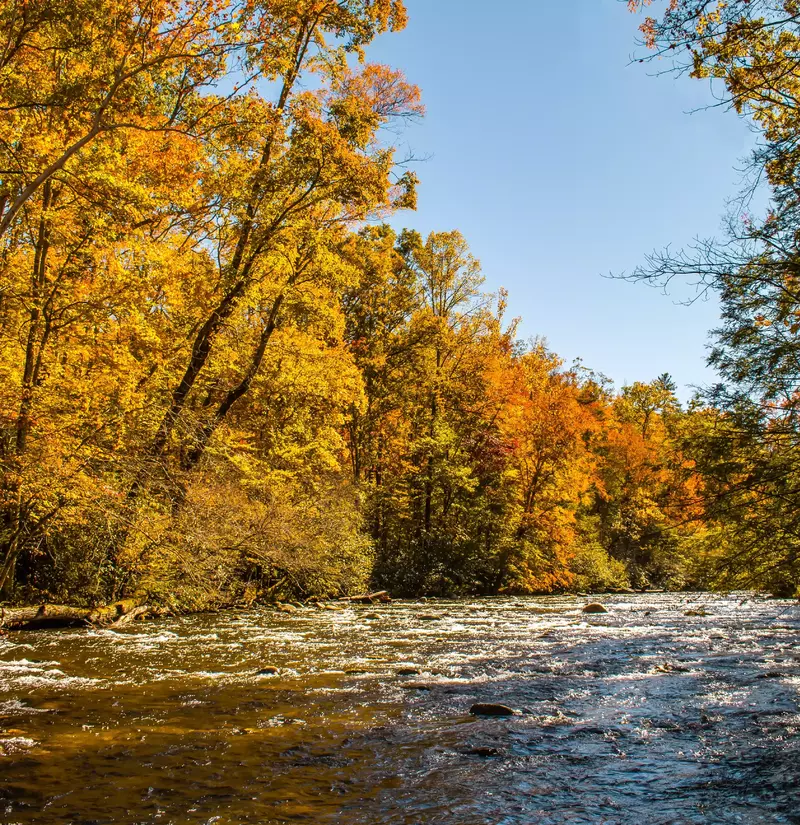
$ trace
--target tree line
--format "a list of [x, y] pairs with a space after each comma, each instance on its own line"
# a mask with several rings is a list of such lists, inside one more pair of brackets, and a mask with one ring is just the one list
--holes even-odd
[[[396, 69], [368, 62], [366, 52], [375, 36], [404, 28], [407, 14], [400, 0], [8, 0], [0, 8], [0, 587], [7, 599], [99, 603], [134, 594], [187, 608], [282, 597], [339, 594], [379, 584], [397, 594], [536, 593], [602, 588], [756, 586], [785, 591], [797, 584], [796, 542], [774, 547], [777, 527], [790, 537], [794, 407], [765, 404], [778, 396], [738, 391], [744, 361], [763, 370], [763, 381], [780, 381], [780, 371], [746, 349], [774, 343], [778, 308], [764, 278], [759, 296], [722, 290], [727, 322], [712, 358], [728, 384], [682, 408], [669, 375], [615, 390], [608, 380], [580, 364], [566, 365], [540, 340], [522, 342], [506, 312], [507, 295], [486, 293], [479, 264], [458, 232], [397, 232], [386, 223], [396, 210], [414, 208], [416, 179], [396, 151], [398, 124], [423, 114], [419, 90]], [[788, 243], [789, 205], [746, 239], [764, 246], [764, 226]], [[673, 4], [664, 23], [645, 22], [650, 46], [672, 36], [680, 4]], [[741, 340], [744, 300], [755, 323], [755, 339]], [[796, 335], [790, 307], [781, 309], [781, 334]], [[665, 259], [639, 275], [656, 279], [670, 268]], [[737, 268], [758, 277], [753, 257]], [[781, 363], [791, 384], [791, 353]], [[788, 169], [764, 156], [765, 169]]]

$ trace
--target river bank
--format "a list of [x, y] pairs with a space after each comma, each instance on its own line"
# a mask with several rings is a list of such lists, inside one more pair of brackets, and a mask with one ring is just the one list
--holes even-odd
[[[739, 822], [794, 823], [800, 806], [800, 606], [744, 594], [625, 594], [603, 599], [608, 614], [583, 614], [584, 598], [562, 597], [410, 602], [281, 613], [267, 608], [168, 618], [123, 627], [11, 633], [0, 639], [0, 744], [4, 783], [0, 792], [0, 821], [20, 823], [172, 823], [184, 825], [309, 822], [475, 825], [479, 823], [596, 823]], [[474, 703], [502, 703], [515, 711], [512, 717], [488, 718], [469, 715]]]
[[392, 600], [387, 591], [376, 591], [371, 593], [338, 598], [335, 602], [312, 599], [304, 603], [275, 601], [264, 604], [247, 603], [231, 604], [215, 608], [182, 609], [176, 606], [146, 603], [142, 598], [130, 598], [95, 607], [50, 604], [9, 606], [0, 606], [0, 632], [17, 630], [26, 631], [78, 628], [106, 628], [117, 629], [134, 622], [185, 615], [215, 614], [225, 610], [268, 608], [284, 613], [290, 613], [307, 608], [322, 610], [336, 610], [353, 605], [370, 605], [388, 603]]
[[[143, 598], [126, 598], [104, 605], [89, 607], [83, 605], [35, 604], [12, 604], [0, 605], [0, 633], [12, 630], [30, 631], [75, 628], [118, 628], [131, 623], [152, 619], [194, 615], [213, 614], [228, 611], [259, 609], [270, 609], [284, 613], [307, 609], [326, 610], [338, 610], [355, 605], [364, 606], [389, 603], [393, 600], [388, 591], [382, 590], [364, 594], [327, 599], [316, 597], [300, 601], [243, 601], [215, 606], [183, 608], [174, 603], [149, 603]], [[631, 589], [552, 594], [557, 597], [591, 598], [595, 600], [619, 595], [660, 594], [668, 592], [662, 589], [649, 589], [638, 591]], [[398, 601], [421, 604], [438, 601], [451, 602], [446, 597], [422, 596]], [[676, 595], [689, 595], [697, 591], [676, 591]], [[512, 598], [532, 598], [527, 596], [515, 596]], [[504, 598], [503, 595], [483, 598]]]

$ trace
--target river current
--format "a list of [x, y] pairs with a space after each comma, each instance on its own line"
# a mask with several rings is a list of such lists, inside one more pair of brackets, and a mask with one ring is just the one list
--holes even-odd
[[[666, 823], [800, 823], [800, 605], [742, 593], [725, 596], [657, 594], [600, 597], [609, 613], [583, 614], [584, 598], [568, 597], [414, 602], [284, 614], [265, 609], [157, 620], [125, 629], [19, 632], [0, 637], [0, 823], [100, 825], [219, 825], [305, 823], [408, 825], [525, 825], [529, 823], [613, 823], [639, 825]], [[468, 712], [476, 702], [500, 702], [516, 710], [513, 717], [475, 717]]]

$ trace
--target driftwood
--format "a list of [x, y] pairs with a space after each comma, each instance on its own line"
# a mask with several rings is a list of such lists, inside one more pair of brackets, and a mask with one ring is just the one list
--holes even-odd
[[121, 615], [108, 626], [114, 628], [122, 626], [131, 623], [138, 617], [144, 618], [153, 614], [153, 608], [148, 605], [140, 605]]
[[88, 624], [99, 626], [111, 626], [121, 618], [139, 607], [142, 603], [140, 599], [125, 599], [111, 604], [95, 608], [88, 612], [86, 619]]
[[388, 592], [384, 590], [362, 595], [349, 597], [350, 602], [363, 604], [386, 603], [391, 602], [391, 598]]
[[31, 630], [93, 626], [98, 627], [118, 627], [130, 623], [140, 616], [157, 615], [157, 611], [135, 599], [128, 599], [97, 608], [80, 608], [68, 606], [44, 604], [40, 606], [13, 608], [0, 608], [0, 628], [8, 630]]

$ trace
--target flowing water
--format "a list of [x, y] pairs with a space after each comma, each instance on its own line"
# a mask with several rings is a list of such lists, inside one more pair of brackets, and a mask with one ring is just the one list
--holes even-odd
[[[583, 599], [568, 597], [409, 603], [280, 614], [265, 610], [165, 619], [122, 630], [41, 631], [0, 636], [0, 823], [212, 824], [321, 823], [401, 825], [522, 825], [526, 823], [800, 823], [800, 605], [746, 595], [647, 595], [605, 597], [607, 615], [582, 614]], [[468, 712], [474, 702], [501, 702], [516, 709], [512, 717], [473, 717]]]

